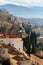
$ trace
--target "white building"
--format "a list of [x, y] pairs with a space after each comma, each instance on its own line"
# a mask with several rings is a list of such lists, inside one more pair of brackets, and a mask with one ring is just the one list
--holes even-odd
[[0, 39], [0, 43], [3, 44], [3, 43], [7, 45], [12, 45], [10, 46], [14, 47], [21, 52], [23, 52], [23, 42], [21, 38], [3, 38], [5, 39]]
[[4, 46], [0, 46], [0, 60], [3, 59], [8, 59], [8, 49], [3, 47]]
[[37, 28], [32, 30], [35, 31], [35, 32], [40, 34], [40, 37], [43, 37], [43, 28]]
[[1, 48], [1, 57], [4, 58], [8, 58], [8, 49], [7, 48], [3, 48], [2, 50]]

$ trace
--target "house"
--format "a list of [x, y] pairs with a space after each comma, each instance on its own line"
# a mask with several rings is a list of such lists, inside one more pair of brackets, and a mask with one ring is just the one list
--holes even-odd
[[0, 60], [3, 59], [8, 59], [8, 49], [3, 46], [0, 44]]
[[9, 45], [17, 49], [18, 51], [23, 52], [23, 42], [22, 38], [0, 38], [0, 44], [4, 44], [3, 43], [6, 45]]
[[43, 28], [36, 28], [32, 30], [35, 31], [35, 32], [40, 34], [40, 37], [43, 37]]
[[37, 37], [37, 43], [43, 43], [43, 37]]
[[21, 52], [23, 52], [23, 44], [22, 35], [20, 34], [2, 34], [1, 32], [0, 37], [0, 44], [4, 44], [3, 43], [6, 45], [9, 45], [15, 48]]

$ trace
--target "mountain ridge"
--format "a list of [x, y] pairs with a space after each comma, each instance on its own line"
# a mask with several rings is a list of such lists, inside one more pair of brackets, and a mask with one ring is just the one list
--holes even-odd
[[[5, 5], [0, 5], [0, 9], [5, 9], [8, 10], [10, 14], [14, 15], [15, 17], [19, 17], [19, 18], [27, 18], [29, 22], [30, 21], [30, 23], [32, 23], [33, 25], [38, 25], [39, 26], [40, 25], [40, 26], [43, 25], [43, 17], [41, 17], [43, 15], [43, 7], [23, 7], [23, 6], [12, 5], [12, 4], [5, 4]], [[35, 16], [38, 16], [39, 13], [39, 17], [33, 17], [35, 15]], [[33, 17], [33, 18], [32, 17]], [[31, 19], [31, 20], [30, 19]], [[33, 20], [34, 19], [34, 20]]]
[[[34, 18], [34, 17], [39, 17], [40, 16], [39, 13], [42, 15], [43, 13], [42, 12], [43, 12], [43, 7], [24, 7], [24, 6], [17, 6], [17, 5], [13, 5], [13, 4], [5, 4], [5, 5], [0, 5], [0, 8], [7, 9], [12, 14], [19, 17], [23, 17], [23, 18], [32, 18], [32, 17]], [[37, 16], [38, 14], [39, 16]], [[41, 11], [41, 14], [40, 11]], [[35, 16], [36, 15], [36, 16]]]

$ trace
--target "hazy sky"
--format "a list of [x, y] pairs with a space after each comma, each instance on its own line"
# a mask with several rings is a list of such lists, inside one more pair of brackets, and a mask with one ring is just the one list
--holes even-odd
[[0, 4], [14, 4], [20, 6], [27, 6], [25, 7], [34, 6], [38, 6], [43, 7], [43, 0], [0, 0]]
[[[20, 11], [18, 10], [19, 13], [18, 13], [15, 11], [16, 12], [15, 15], [19, 15], [20, 12], [20, 16], [27, 17], [33, 18], [31, 17], [35, 18], [33, 17], [38, 18], [43, 18], [43, 0], [0, 0], [0, 5], [7, 4], [13, 4], [19, 6], [31, 7], [31, 6], [37, 6], [37, 8], [34, 8], [32, 7], [32, 9], [28, 9], [24, 11], [24, 9], [23, 11], [24, 13], [22, 15], [22, 12], [21, 14], [22, 10]], [[42, 8], [38, 8], [38, 6], [40, 7]], [[13, 12], [13, 11], [12, 10], [12, 12]]]

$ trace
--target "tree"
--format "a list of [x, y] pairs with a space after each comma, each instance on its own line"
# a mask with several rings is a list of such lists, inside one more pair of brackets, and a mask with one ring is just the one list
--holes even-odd
[[36, 38], [36, 33], [35, 32], [31, 32], [30, 40], [32, 45], [32, 53], [35, 53], [35, 47], [37, 46], [36, 41], [37, 41]]
[[27, 49], [27, 52], [30, 56], [30, 44], [31, 46], [30, 39], [30, 34], [25, 38], [23, 38], [25, 48]]
[[6, 29], [6, 27], [5, 26], [1, 26], [1, 32], [4, 33]]
[[10, 22], [11, 21], [11, 17], [8, 16], [8, 17], [7, 21]]

